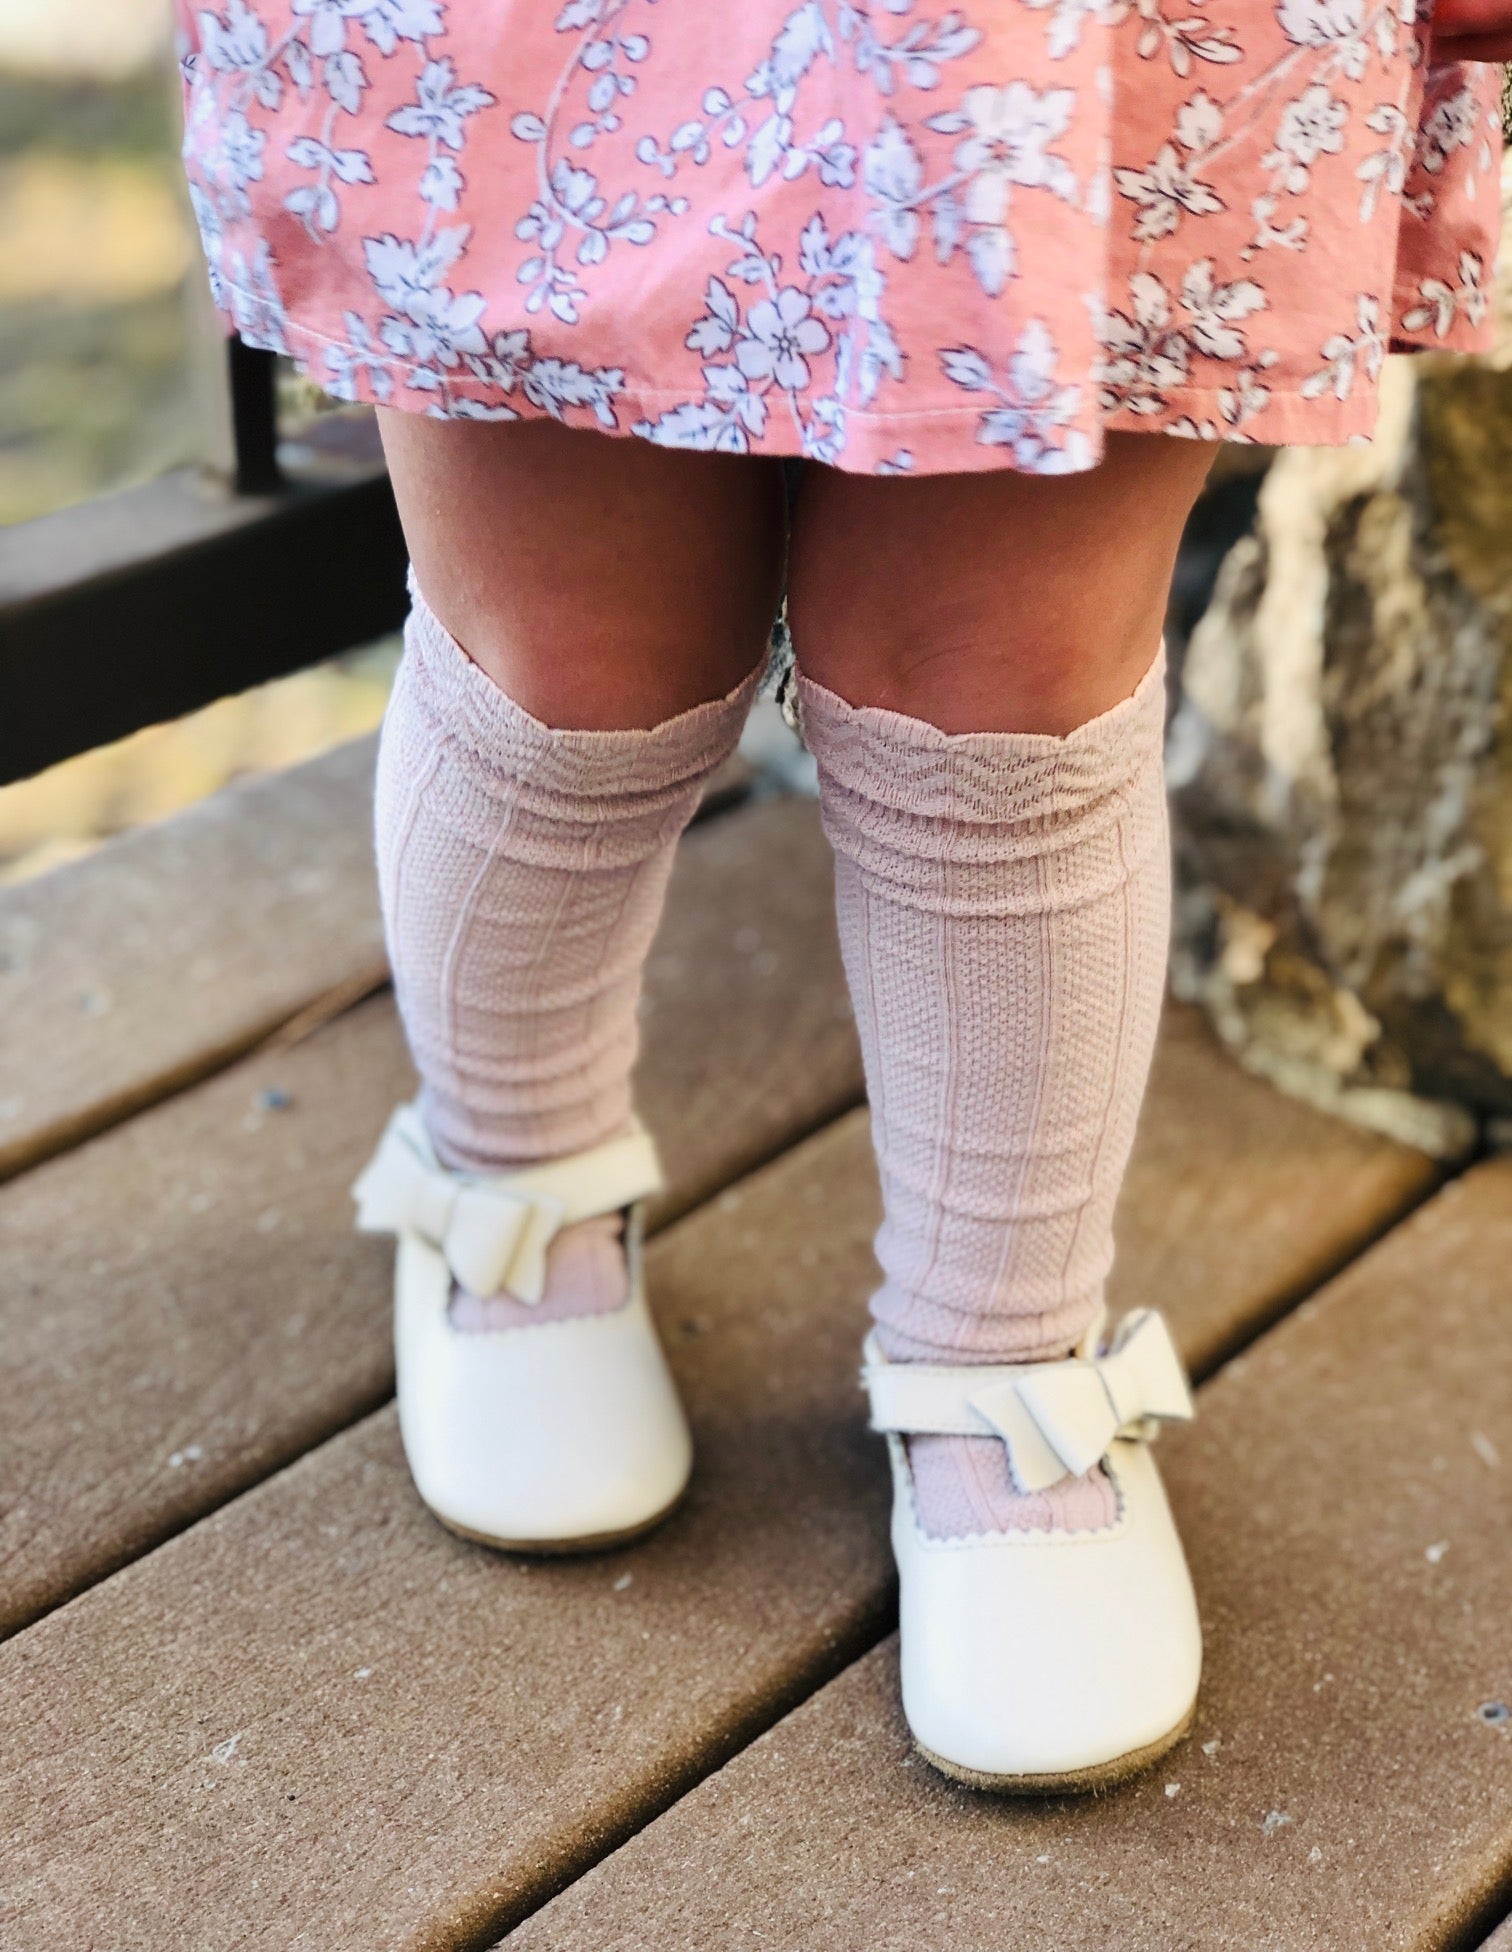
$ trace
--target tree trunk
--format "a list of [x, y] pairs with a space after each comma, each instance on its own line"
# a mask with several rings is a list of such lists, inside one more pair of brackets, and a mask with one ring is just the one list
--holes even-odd
[[1185, 657], [1169, 752], [1177, 828], [1176, 988], [1200, 1002], [1245, 1063], [1293, 1091], [1447, 1154], [1472, 1143], [1478, 1121], [1512, 1117], [1512, 659], [1512, 284], [1504, 250], [1497, 353], [1484, 361], [1421, 356], [1387, 363], [1380, 432], [1373, 446], [1287, 451], [1264, 479], [1254, 531], [1232, 547]]

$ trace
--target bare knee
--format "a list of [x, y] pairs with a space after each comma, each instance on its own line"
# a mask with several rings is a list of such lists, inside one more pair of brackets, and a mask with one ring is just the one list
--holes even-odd
[[761, 657], [780, 588], [784, 521], [780, 479], [771, 463], [669, 453], [650, 444], [566, 429], [551, 423], [446, 423], [386, 414], [385, 445], [416, 576], [427, 602], [470, 657], [524, 709], [554, 726], [601, 730], [653, 725], [734, 688]]
[[1091, 475], [1051, 481], [996, 475], [879, 482], [828, 475], [806, 484], [795, 524], [788, 605], [798, 657], [806, 674], [854, 704], [877, 705], [926, 720], [946, 731], [1027, 731], [1063, 735], [1131, 694], [1159, 647], [1171, 567], [1181, 528], [1211, 456], [1191, 444], [1127, 437]]
[[918, 718], [947, 731], [1019, 731], [1063, 735], [1131, 694], [1155, 656], [1163, 628], [1166, 576], [1097, 585], [1094, 601], [1052, 579], [989, 563], [974, 584], [925, 593], [922, 600], [889, 604], [858, 603], [847, 588], [801, 589], [789, 599], [794, 642], [804, 673], [853, 704], [875, 705]]

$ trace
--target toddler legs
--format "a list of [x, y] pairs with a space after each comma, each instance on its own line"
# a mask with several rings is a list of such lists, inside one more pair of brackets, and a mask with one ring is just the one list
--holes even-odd
[[[403, 661], [381, 738], [376, 811], [381, 894], [399, 1007], [422, 1084], [421, 1109], [440, 1158], [453, 1168], [494, 1171], [577, 1153], [627, 1128], [642, 968], [661, 910], [675, 847], [710, 775], [735, 747], [756, 682], [780, 570], [781, 504], [771, 475], [555, 428], [416, 422], [386, 416], [385, 436], [419, 578]], [[613, 1218], [565, 1229], [553, 1243], [545, 1300], [528, 1313], [508, 1299], [456, 1298], [458, 1326], [494, 1326], [616, 1307], [626, 1290]]]
[[[791, 605], [805, 734], [819, 762], [823, 818], [836, 852], [841, 940], [862, 1037], [886, 1214], [876, 1244], [884, 1280], [871, 1306], [888, 1357], [951, 1363], [1052, 1358], [1069, 1352], [1096, 1318], [1112, 1256], [1112, 1222], [1161, 1010], [1168, 927], [1169, 877], [1161, 757], [1165, 696], [1157, 647], [1170, 560], [1206, 457], [1175, 443], [1132, 438], [1095, 475], [1053, 482], [994, 476], [874, 483], [821, 474], [805, 487], [795, 526]], [[909, 1447], [922, 1523], [939, 1536], [1021, 1527], [1093, 1528], [1113, 1517], [1111, 1486], [1099, 1471], [1034, 1497], [1016, 1493], [996, 1439], [920, 1437]]]

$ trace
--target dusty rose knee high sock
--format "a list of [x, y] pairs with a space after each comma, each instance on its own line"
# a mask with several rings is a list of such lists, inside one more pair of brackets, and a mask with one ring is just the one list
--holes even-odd
[[[1169, 860], [1162, 763], [1163, 659], [1158, 658], [1131, 698], [1062, 739], [1038, 734], [948, 734], [893, 711], [854, 708], [809, 680], [799, 680], [805, 737], [819, 764], [822, 816], [836, 855], [840, 932], [862, 1038], [885, 1215], [876, 1245], [884, 1282], [871, 1303], [881, 1342], [890, 1358], [960, 1362], [1043, 1359], [1067, 1354], [1095, 1316], [1112, 1259], [1112, 1214], [1134, 1134], [1160, 1010], [1169, 926]], [[1100, 1470], [1033, 1497], [1016, 1493], [998, 1440], [924, 1437], [909, 1444], [922, 1523], [940, 1537], [999, 1529], [1097, 1526], [1113, 1516], [1112, 1488]]]
[[[381, 737], [376, 796], [377, 851], [385, 927], [400, 1012], [421, 1081], [424, 1119], [442, 1160], [463, 1170], [500, 1170], [581, 1150], [615, 1135], [629, 1123], [642, 968], [662, 909], [676, 844], [710, 775], [737, 742], [758, 677], [653, 729], [600, 732], [550, 729], [515, 704], [467, 657], [415, 591], [405, 649]], [[616, 1221], [567, 1228], [552, 1246], [545, 1297], [536, 1307], [459, 1296], [454, 1317], [465, 1326], [502, 1326], [617, 1305], [626, 1292]]]

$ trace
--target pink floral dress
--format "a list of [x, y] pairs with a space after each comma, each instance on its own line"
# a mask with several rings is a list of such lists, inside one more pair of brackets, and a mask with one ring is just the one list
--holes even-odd
[[1095, 464], [1106, 427], [1269, 442], [1337, 442], [1368, 434], [1387, 346], [1476, 349], [1484, 343], [1498, 210], [1499, 68], [1426, 65], [1427, 11], [1410, 0], [654, 0], [224, 0], [201, 11], [182, 0], [187, 167], [217, 300], [244, 339], [289, 354], [332, 394], [445, 416], [553, 418], [686, 448], [806, 456], [860, 471], [1073, 470]]

